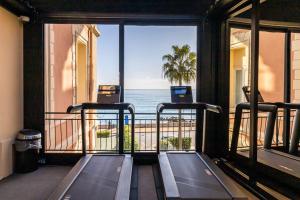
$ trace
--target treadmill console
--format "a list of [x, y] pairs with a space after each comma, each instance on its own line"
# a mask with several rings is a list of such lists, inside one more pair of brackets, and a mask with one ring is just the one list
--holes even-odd
[[174, 103], [193, 103], [193, 99], [191, 86], [171, 86], [171, 102]]
[[120, 99], [121, 89], [119, 85], [99, 85], [98, 87], [97, 102], [103, 104], [109, 104], [120, 103]]
[[[250, 86], [245, 86], [243, 87], [242, 88], [243, 92], [248, 103], [249, 101], [250, 103]], [[262, 103], [263, 101], [264, 103], [264, 100], [259, 90], [258, 92], [258, 102]]]

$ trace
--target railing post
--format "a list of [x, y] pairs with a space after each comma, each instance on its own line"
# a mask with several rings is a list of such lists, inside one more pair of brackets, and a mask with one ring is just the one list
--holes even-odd
[[279, 119], [280, 121], [279, 117], [279, 115], [276, 119], [276, 146], [278, 146], [279, 140], [278, 141], [279, 134], [279, 130], [280, 132], [279, 127]]
[[131, 125], [131, 153], [134, 154], [135, 150], [135, 129], [134, 131], [135, 125], [135, 115], [133, 112], [131, 115], [131, 122], [132, 120]]
[[120, 110], [119, 113], [119, 154], [123, 154], [124, 152], [124, 110]]
[[116, 127], [116, 131], [117, 129], [116, 134], [117, 134], [116, 137], [116, 148], [119, 148], [119, 141], [120, 143], [119, 138], [119, 123], [118, 118], [119, 114], [117, 112], [115, 115]]
[[156, 116], [157, 124], [156, 122], [157, 126], [157, 154], [161, 153], [160, 152], [160, 113], [161, 112], [157, 111]]
[[85, 113], [85, 109], [81, 109], [81, 124], [82, 128], [81, 126], [82, 130], [82, 153], [84, 157], [86, 154], [86, 133], [85, 135], [86, 128], [86, 124]]
[[206, 123], [207, 111], [205, 110], [203, 110], [203, 123], [202, 127], [203, 125], [202, 136], [202, 153], [205, 153], [206, 149]]

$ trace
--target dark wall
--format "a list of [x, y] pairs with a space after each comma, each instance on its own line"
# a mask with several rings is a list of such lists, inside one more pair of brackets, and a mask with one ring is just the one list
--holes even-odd
[[24, 60], [24, 128], [36, 129], [44, 133], [44, 52], [43, 48], [44, 44], [43, 35], [43, 24], [26, 23], [28, 24], [24, 24], [23, 34], [24, 38], [23, 50]]
[[[216, 19], [207, 19], [202, 24], [200, 36], [200, 48], [199, 46], [200, 55], [198, 72], [197, 95], [197, 101], [205, 102], [222, 106], [223, 112], [221, 115], [207, 112], [207, 123], [206, 131], [207, 129], [206, 140], [206, 153], [213, 157], [217, 157], [226, 155], [228, 150], [228, 124], [229, 102], [229, 64], [225, 53], [230, 51], [226, 47], [226, 37], [228, 37], [226, 30], [227, 25], [220, 20]], [[198, 130], [203, 127], [199, 125], [201, 118], [202, 113], [198, 113]], [[202, 140], [198, 139], [199, 143], [201, 147]]]

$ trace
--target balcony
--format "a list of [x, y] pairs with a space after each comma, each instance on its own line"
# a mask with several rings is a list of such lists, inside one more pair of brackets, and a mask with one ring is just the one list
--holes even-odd
[[[47, 112], [45, 118], [46, 135], [45, 140], [46, 147], [45, 149], [47, 153], [81, 152], [82, 148], [81, 119], [79, 114], [72, 114], [53, 112]], [[93, 112], [87, 113], [88, 128], [86, 137], [87, 144], [87, 151], [91, 153], [115, 153], [118, 151], [119, 133], [119, 114], [114, 112], [109, 113]], [[181, 113], [181, 131], [183, 142], [182, 150], [178, 148], [178, 136], [179, 130], [178, 113], [164, 113], [161, 119], [160, 142], [162, 150], [169, 151], [176, 151], [180, 150], [187, 151], [195, 151], [196, 113]], [[156, 113], [135, 113], [135, 152], [156, 152], [157, 140]], [[124, 132], [124, 150], [129, 152], [131, 144], [131, 134], [130, 130], [131, 122], [130, 116], [126, 113], [124, 113], [125, 119]]]
[[[72, 114], [57, 112], [47, 112], [45, 119], [46, 134], [45, 141], [46, 146], [45, 150], [49, 153], [63, 153], [67, 152], [78, 153], [82, 152], [82, 140], [80, 114]], [[118, 153], [119, 129], [119, 113], [108, 113], [94, 112], [92, 113], [87, 113], [88, 129], [86, 138], [87, 144], [87, 151], [90, 153]], [[161, 118], [161, 135], [160, 140], [161, 150], [168, 151], [195, 151], [196, 113], [182, 113], [181, 129], [183, 144], [182, 150], [178, 148], [178, 141], [179, 125], [178, 121], [179, 115], [172, 113], [165, 113]], [[156, 124], [156, 113], [136, 113], [135, 126], [135, 152], [155, 152], [157, 143]], [[244, 112], [242, 118], [240, 130], [238, 149], [249, 148], [250, 144], [250, 112]], [[280, 110], [277, 117], [272, 146], [279, 147], [283, 145], [283, 111]], [[258, 136], [257, 141], [259, 146], [262, 146], [264, 141], [264, 135], [266, 127], [267, 117], [265, 113], [259, 113], [258, 122]], [[129, 117], [127, 123], [125, 119], [124, 138], [124, 150], [129, 152], [131, 143], [130, 140], [130, 120], [129, 115], [125, 113], [125, 118]], [[234, 113], [230, 113], [229, 117], [230, 125], [228, 130], [229, 134], [229, 142], [233, 131]], [[295, 112], [291, 112], [291, 127], [293, 127], [294, 117]]]

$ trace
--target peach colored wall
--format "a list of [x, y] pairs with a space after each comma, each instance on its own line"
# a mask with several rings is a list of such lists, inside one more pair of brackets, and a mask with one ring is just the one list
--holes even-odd
[[23, 51], [22, 53], [23, 45], [23, 27], [16, 16], [1, 7], [0, 8], [0, 22], [1, 26], [0, 33], [0, 92], [1, 95], [0, 102], [0, 179], [1, 179], [9, 175], [13, 172], [13, 142], [19, 130], [23, 128]]
[[[80, 63], [78, 62], [83, 55], [85, 55], [84, 60], [90, 59], [89, 67], [87, 61], [81, 69], [83, 69], [87, 72], [93, 68], [93, 73], [95, 73], [96, 59], [96, 46], [99, 33], [93, 25], [67, 24], [47, 24], [45, 27], [45, 81], [46, 100], [45, 105], [46, 111], [51, 112], [65, 112], [68, 106], [79, 101], [88, 101], [87, 94], [85, 100], [79, 100], [81, 90], [80, 85], [85, 81], [87, 77], [80, 71]], [[77, 139], [81, 132], [80, 125], [76, 123], [72, 125], [68, 118], [74, 118], [74, 116], [63, 114], [47, 114], [45, 119], [64, 119], [62, 120], [46, 120], [46, 150], [65, 149], [71, 149], [77, 146]], [[86, 47], [85, 52], [79, 52], [78, 48], [78, 44], [82, 44]], [[95, 86], [91, 87], [92, 83], [96, 83], [95, 74], [93, 74], [93, 77], [88, 78], [91, 83], [90, 88], [95, 88]], [[81, 79], [79, 77], [85, 77], [85, 80]], [[93, 96], [96, 98], [96, 90]], [[92, 72], [88, 74], [92, 77]], [[88, 52], [93, 54], [87, 55]], [[87, 88], [86, 86], [86, 93], [88, 93]], [[92, 47], [93, 51], [89, 48]]]
[[[265, 101], [283, 101], [284, 93], [284, 45], [285, 39], [283, 33], [269, 32], [260, 32], [259, 57], [259, 89]], [[240, 61], [238, 59], [239, 56], [235, 53], [236, 49], [243, 48], [245, 49], [245, 54], [249, 58], [243, 60], [245, 64], [243, 68], [244, 70], [244, 76], [243, 85], [248, 85], [249, 84], [247, 79], [250, 74], [250, 68], [248, 60], [250, 60], [250, 51], [249, 53], [250, 45], [250, 31], [241, 29], [233, 29], [231, 35], [231, 68], [233, 67], [232, 65], [239, 65]], [[234, 84], [234, 85], [230, 87], [230, 106], [234, 107], [235, 90], [235, 86], [234, 80], [231, 80], [231, 84]], [[231, 79], [234, 79], [234, 71], [231, 70]]]
[[259, 89], [265, 101], [269, 101], [273, 102], [278, 101], [284, 101], [284, 46], [285, 38], [284, 33], [266, 32], [260, 32], [259, 58]]
[[54, 66], [55, 88], [54, 92], [55, 106], [55, 112], [65, 112], [68, 106], [73, 103], [73, 99], [72, 76], [73, 78], [72, 71], [72, 47], [73, 43], [72, 32], [72, 25], [65, 25], [57, 24], [53, 25], [54, 37]]

